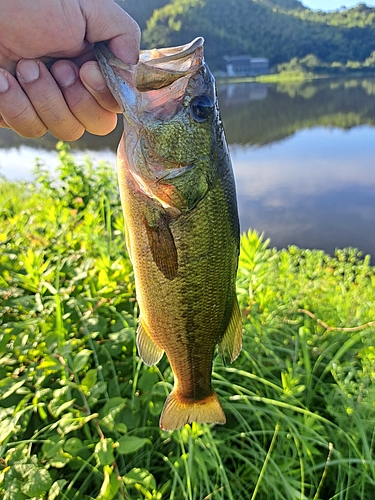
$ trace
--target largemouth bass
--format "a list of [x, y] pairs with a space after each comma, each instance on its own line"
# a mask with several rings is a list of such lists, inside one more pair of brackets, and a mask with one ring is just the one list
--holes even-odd
[[226, 423], [225, 415], [211, 382], [213, 357], [218, 343], [220, 355], [232, 361], [239, 355], [242, 344], [242, 326], [235, 288], [239, 249], [239, 226], [235, 187], [230, 158], [220, 117], [214, 79], [203, 58], [203, 39], [199, 38], [187, 45], [166, 49], [141, 51], [139, 64], [130, 66], [115, 58], [104, 44], [96, 47], [97, 59], [108, 86], [121, 108], [124, 120], [124, 133], [118, 149], [118, 171], [121, 197], [126, 227], [127, 246], [134, 270], [137, 296], [140, 312], [136, 341], [139, 355], [147, 365], [155, 365], [166, 352], [174, 374], [174, 389], [166, 400], [160, 420], [161, 429], [172, 430], [192, 422]]

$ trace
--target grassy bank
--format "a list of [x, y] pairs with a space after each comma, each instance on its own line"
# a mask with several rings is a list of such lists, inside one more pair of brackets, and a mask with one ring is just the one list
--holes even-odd
[[375, 72], [363, 71], [359, 70], [357, 71], [347, 71], [319, 73], [296, 71], [286, 71], [253, 77], [226, 77], [220, 76], [216, 77], [217, 83], [221, 84], [244, 83], [256, 82], [261, 83], [288, 83], [309, 81], [314, 80], [329, 79], [362, 78], [375, 78]]
[[353, 249], [338, 250], [335, 256], [293, 247], [277, 251], [253, 231], [242, 237], [238, 285], [238, 294], [244, 321], [244, 349], [234, 364], [225, 366], [219, 357], [215, 358], [213, 381], [227, 416], [226, 426], [194, 425], [172, 433], [160, 431], [158, 424], [161, 408], [174, 380], [165, 356], [157, 367], [146, 367], [137, 356], [134, 339], [137, 311], [132, 270], [124, 245], [123, 222], [113, 170], [105, 165], [77, 165], [63, 146], [60, 150], [59, 182], [55, 182], [41, 165], [37, 170], [38, 190], [31, 184], [0, 182], [0, 497], [6, 500], [43, 499], [50, 500], [170, 499], [174, 500], [243, 499], [256, 500], [314, 499], [367, 500], [375, 497], [374, 427], [375, 423], [375, 350], [373, 343], [375, 324], [375, 269]]
[[220, 76], [216, 77], [216, 82], [219, 84], [246, 83], [256, 82], [261, 83], [268, 83], [291, 82], [300, 82], [307, 81], [319, 78], [322, 78], [322, 76], [311, 73], [300, 72], [294, 71], [287, 71], [279, 73], [274, 73], [270, 74], [251, 77], [228, 77]]

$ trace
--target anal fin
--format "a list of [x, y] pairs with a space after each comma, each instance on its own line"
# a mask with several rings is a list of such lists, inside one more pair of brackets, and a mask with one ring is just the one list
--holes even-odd
[[136, 342], [139, 355], [144, 363], [150, 366], [156, 365], [162, 357], [164, 352], [154, 341], [151, 337], [146, 327], [140, 318], [138, 327], [137, 332]]
[[219, 344], [219, 352], [221, 357], [225, 360], [225, 355], [229, 357], [231, 364], [238, 356], [242, 348], [242, 323], [241, 316], [236, 296], [234, 299], [232, 312], [230, 320], [228, 326], [220, 343]]
[[208, 423], [225, 424], [226, 418], [217, 395], [214, 391], [210, 396], [209, 396], [201, 400], [197, 400], [189, 402], [180, 401], [177, 395], [177, 391], [173, 390], [166, 400], [160, 420], [160, 427], [164, 430], [175, 430], [180, 428], [187, 424], [194, 422], [201, 423]]

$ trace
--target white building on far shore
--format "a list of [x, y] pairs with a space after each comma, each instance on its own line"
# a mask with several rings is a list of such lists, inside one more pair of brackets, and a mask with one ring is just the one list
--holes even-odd
[[267, 74], [270, 72], [269, 67], [269, 60], [266, 58], [254, 58], [245, 54], [244, 56], [224, 56], [224, 60], [225, 70], [227, 76], [255, 76], [263, 74]]

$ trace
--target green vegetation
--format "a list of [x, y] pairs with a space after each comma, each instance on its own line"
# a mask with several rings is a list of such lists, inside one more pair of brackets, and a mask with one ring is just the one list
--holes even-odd
[[138, 21], [143, 30], [143, 48], [179, 45], [186, 43], [197, 36], [204, 36], [206, 40], [206, 59], [213, 70], [222, 69], [223, 55], [234, 55], [249, 54], [255, 57], [267, 57], [273, 67], [286, 63], [295, 58], [295, 62], [308, 57], [312, 61], [315, 57], [314, 71], [334, 72], [347, 70], [352, 71], [362, 67], [374, 70], [375, 32], [375, 9], [361, 4], [351, 9], [340, 9], [334, 12], [313, 11], [305, 7], [298, 0], [168, 0], [119, 0], [120, 4]]
[[368, 7], [363, 3], [358, 2], [357, 6], [351, 9], [342, 8], [329, 12], [311, 10], [308, 8], [303, 9], [283, 6], [289, 10], [290, 14], [306, 21], [318, 23], [323, 23], [334, 26], [343, 26], [350, 28], [370, 26], [374, 24], [375, 20], [375, 9]]
[[303, 77], [308, 78], [314, 75], [338, 75], [356, 73], [359, 71], [364, 74], [369, 73], [373, 73], [375, 70], [375, 50], [363, 61], [357, 61], [347, 60], [346, 63], [335, 61], [331, 63], [323, 62], [313, 54], [309, 54], [302, 58], [293, 57], [288, 63], [278, 64], [277, 69], [281, 77], [284, 73], [284, 78], [289, 74], [299, 74]]
[[298, 82], [304, 82], [308, 81], [313, 80], [320, 77], [311, 72], [300, 71], [299, 69], [295, 70], [293, 68], [289, 69], [282, 70], [280, 73], [274, 73], [262, 75], [251, 77], [230, 77], [220, 76], [216, 77], [216, 82], [219, 84], [223, 83], [224, 84], [260, 82], [263, 83], [278, 83], [283, 82], [287, 83]]
[[146, 367], [137, 356], [134, 340], [137, 310], [132, 271], [124, 245], [123, 223], [113, 170], [109, 165], [77, 165], [64, 145], [59, 144], [60, 166], [56, 179], [40, 164], [35, 171], [39, 189], [33, 184], [15, 184], [3, 180], [0, 185], [0, 497], [5, 500], [105, 500], [123, 498], [131, 500], [276, 499], [367, 500], [375, 496], [374, 434], [375, 422], [374, 338], [375, 269], [353, 249], [338, 250], [334, 256], [293, 247], [277, 251], [253, 231], [243, 236], [238, 279], [238, 295], [244, 319], [244, 348], [234, 365], [224, 366], [220, 358], [215, 359], [213, 381], [227, 415], [226, 426], [194, 425], [169, 434], [157, 428], [161, 408], [172, 383], [172, 374], [165, 357], [157, 367]]
[[141, 30], [144, 30], [146, 27], [148, 19], [150, 18], [155, 10], [165, 6], [168, 1], [169, 0], [117, 0], [117, 3], [133, 17], [137, 21], [140, 26]]

